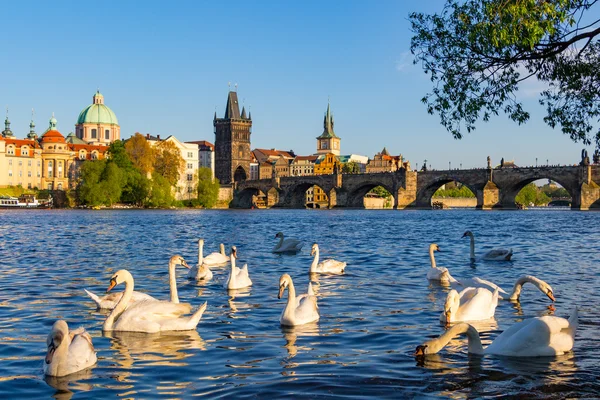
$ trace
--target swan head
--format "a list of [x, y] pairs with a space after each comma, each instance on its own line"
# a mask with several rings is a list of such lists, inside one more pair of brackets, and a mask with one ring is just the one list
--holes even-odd
[[291, 278], [289, 274], [285, 273], [280, 277], [278, 299], [281, 299], [285, 290], [288, 286], [290, 281], [291, 281]]
[[456, 314], [460, 306], [460, 298], [459, 293], [453, 289], [448, 292], [447, 298], [444, 305], [444, 310], [445, 322], [447, 326], [452, 322], [452, 319]]
[[45, 364], [51, 364], [55, 351], [60, 345], [69, 332], [67, 323], [63, 320], [58, 320], [53, 324], [52, 329], [50, 333], [47, 338], [47, 353], [45, 359]]
[[109, 286], [106, 291], [107, 292], [108, 292], [112, 289], [119, 284], [124, 282], [128, 280], [128, 279], [133, 280], [132, 276], [127, 270], [123, 269], [114, 273], [110, 280]]
[[237, 250], [236, 246], [232, 246], [231, 249], [231, 255], [233, 258], [237, 258]]
[[542, 281], [542, 282], [540, 286], [540, 290], [547, 295], [547, 296], [551, 301], [555, 302], [555, 298], [553, 294], [553, 290], [551, 286], [548, 284]]
[[204, 245], [204, 239], [198, 239], [198, 245]]
[[415, 357], [421, 357], [427, 355], [425, 354], [429, 354], [428, 349], [428, 345], [424, 344], [422, 345], [418, 345], [414, 354]]
[[310, 255], [313, 256], [318, 250], [319, 249], [317, 243], [314, 243], [312, 246]]
[[[175, 255], [171, 257], [169, 263], [175, 265], [181, 265], [188, 269], [190, 269], [190, 267], [181, 255]], [[200, 239], [200, 243], [201, 240], [203, 244], [203, 239]]]
[[463, 234], [462, 238], [466, 237], [468, 236], [473, 237], [473, 233], [471, 231], [467, 231]]
[[437, 252], [441, 251], [438, 245], [434, 243], [431, 243], [429, 247], [430, 251], [439, 251]]
[[284, 236], [282, 232], [278, 232], [275, 236], [275, 238], [283, 238]]

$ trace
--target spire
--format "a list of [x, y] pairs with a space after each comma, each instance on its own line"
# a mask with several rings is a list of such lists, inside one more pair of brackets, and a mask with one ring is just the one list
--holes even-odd
[[8, 108], [7, 106], [6, 113], [5, 125], [5, 129], [2, 133], [2, 136], [7, 137], [12, 137], [13, 135], [12, 131], [10, 129], [10, 122], [8, 118]]
[[55, 117], [54, 118], [54, 113], [53, 111], [52, 116], [49, 122], [49, 129], [47, 130], [58, 130], [56, 129], [57, 121]]
[[388, 151], [387, 151], [386, 147], [384, 147], [381, 153], [383, 155], [389, 155]]
[[242, 109], [241, 118], [243, 119], [247, 119], [245, 108], [244, 106]]
[[213, 121], [216, 121], [217, 117], [217, 114], [215, 109]]
[[249, 120], [252, 120], [251, 113], [252, 112], [249, 112], [248, 117]]
[[224, 119], [240, 119], [240, 113], [238, 100], [236, 92], [230, 90], [228, 97]]
[[330, 109], [330, 104], [328, 100], [328, 104], [323, 123], [324, 129], [323, 133], [317, 138], [324, 138], [337, 137], [334, 131], [334, 123], [333, 116]]
[[93, 100], [93, 104], [104, 104], [104, 100], [103, 95], [99, 92], [99, 88], [95, 94], [94, 93]]
[[30, 130], [27, 136], [28, 140], [29, 139], [35, 140], [37, 137], [37, 135], [35, 131], [34, 114], [34, 110], [32, 107], [32, 116], [30, 124], [29, 123]]

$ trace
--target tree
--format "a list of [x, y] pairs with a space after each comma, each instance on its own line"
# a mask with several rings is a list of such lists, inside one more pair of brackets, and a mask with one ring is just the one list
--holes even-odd
[[342, 166], [342, 173], [351, 174], [356, 174], [360, 173], [360, 167], [356, 161], [349, 161], [351, 162], [344, 163]]
[[178, 147], [171, 141], [167, 141], [165, 140], [158, 143], [155, 148], [154, 171], [164, 177], [174, 188], [179, 180], [180, 174], [183, 170], [185, 166], [185, 162]]
[[520, 125], [531, 117], [516, 96], [520, 83], [531, 78], [546, 83], [549, 88], [541, 93], [540, 103], [546, 107], [545, 122], [553, 128], [559, 126], [571, 139], [589, 145], [594, 139], [596, 147], [600, 147], [600, 126], [593, 126], [600, 116], [600, 19], [598, 19], [597, 0], [465, 0], [447, 0], [442, 13], [431, 15], [419, 13], [410, 14], [412, 29], [411, 51], [415, 56], [414, 63], [420, 63], [433, 82], [433, 89], [421, 99], [430, 114], [439, 113], [442, 125], [459, 140], [465, 132], [473, 131], [477, 120], [489, 121], [490, 117], [502, 111]]
[[152, 173], [154, 161], [154, 150], [144, 136], [139, 133], [135, 133], [131, 138], [126, 141], [125, 148], [133, 165], [143, 174], [146, 175]]
[[172, 186], [166, 178], [156, 172], [152, 174], [151, 188], [149, 196], [147, 201], [147, 205], [153, 207], [170, 207], [174, 200], [172, 193]]
[[212, 172], [210, 168], [200, 167], [197, 174], [198, 179], [197, 192], [198, 195], [196, 200], [197, 204], [205, 208], [212, 208], [217, 204], [220, 186], [218, 179], [212, 177]]
[[537, 187], [534, 183], [530, 183], [523, 188], [517, 195], [514, 202], [527, 206], [531, 204], [538, 205], [543, 205], [547, 204], [551, 199]]
[[376, 197], [385, 198], [392, 196], [392, 194], [382, 186], [377, 186], [368, 192], [369, 193], [375, 195]]

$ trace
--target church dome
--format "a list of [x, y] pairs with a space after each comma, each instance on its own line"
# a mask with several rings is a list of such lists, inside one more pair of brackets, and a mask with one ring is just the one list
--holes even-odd
[[116, 116], [112, 110], [104, 104], [104, 97], [98, 90], [93, 97], [93, 103], [81, 111], [76, 124], [111, 124], [118, 125], [118, 121]]

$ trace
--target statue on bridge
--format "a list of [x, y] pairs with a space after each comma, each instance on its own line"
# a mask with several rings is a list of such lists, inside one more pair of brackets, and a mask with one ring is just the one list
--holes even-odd
[[600, 164], [600, 151], [597, 149], [596, 149], [593, 155], [593, 163], [596, 164]]
[[589, 165], [590, 163], [590, 161], [587, 150], [586, 149], [582, 149], [581, 156], [582, 159], [581, 160], [580, 165], [585, 166]]
[[487, 156], [487, 168], [490, 169], [491, 169], [491, 157], [489, 156]]

